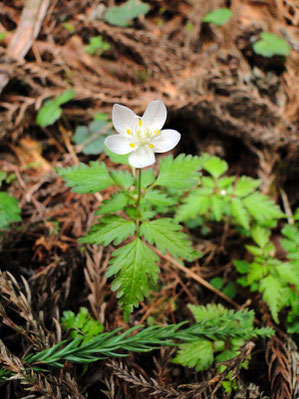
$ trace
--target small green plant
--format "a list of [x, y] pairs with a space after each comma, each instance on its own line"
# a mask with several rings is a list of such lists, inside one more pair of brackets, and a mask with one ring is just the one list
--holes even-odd
[[102, 324], [96, 320], [92, 318], [88, 311], [86, 307], [81, 307], [79, 312], [76, 316], [73, 311], [64, 311], [61, 320], [61, 324], [66, 330], [70, 332], [70, 337], [74, 339], [80, 337], [82, 337], [84, 343], [90, 340], [99, 334], [103, 332], [104, 328]]
[[226, 162], [218, 157], [205, 154], [201, 158], [202, 167], [204, 171], [209, 173], [211, 176], [202, 176], [190, 191], [188, 195], [182, 199], [183, 204], [177, 208], [176, 215], [176, 220], [186, 222], [201, 216], [206, 220], [216, 221], [218, 222], [227, 220], [236, 225], [248, 230], [256, 223], [267, 226], [273, 226], [279, 218], [284, 216], [279, 207], [268, 197], [257, 191], [261, 181], [245, 176], [238, 177], [234, 176], [223, 176], [228, 169], [228, 166]]
[[104, 41], [102, 36], [97, 36], [89, 39], [89, 45], [85, 46], [84, 47], [85, 51], [90, 55], [100, 55], [111, 48], [108, 42]]
[[[229, 310], [220, 305], [211, 305], [201, 306], [190, 305], [188, 306], [197, 322], [190, 328], [195, 332], [197, 326], [204, 325], [206, 330], [205, 335], [195, 339], [190, 342], [180, 343], [178, 352], [173, 362], [194, 368], [199, 371], [208, 369], [214, 361], [221, 362], [232, 359], [238, 355], [241, 347], [249, 340], [257, 336], [267, 336], [271, 333], [271, 329], [266, 328], [258, 329], [254, 329], [254, 312], [250, 311], [237, 311]], [[224, 370], [226, 366], [221, 366], [219, 370], [220, 372]]]
[[218, 8], [206, 14], [203, 18], [203, 22], [209, 23], [213, 23], [216, 25], [221, 26], [225, 24], [231, 18], [233, 14], [231, 10], [227, 8]]
[[113, 25], [125, 27], [129, 25], [133, 19], [137, 18], [148, 13], [150, 9], [150, 6], [138, 0], [129, 0], [120, 6], [114, 7], [109, 7], [107, 11], [104, 16], [105, 21]]
[[253, 49], [256, 54], [259, 54], [265, 57], [272, 57], [276, 55], [285, 56], [289, 55], [291, 49], [288, 43], [281, 37], [271, 33], [267, 32], [261, 32], [261, 39], [257, 41], [253, 44]]
[[4, 39], [6, 36], [7, 35], [6, 32], [0, 32], [0, 41], [4, 40]]
[[[13, 197], [6, 193], [7, 192], [0, 191], [0, 229], [4, 230], [8, 228], [11, 223], [21, 221], [21, 211], [18, 205], [18, 201]], [[3, 181], [10, 182], [11, 178], [6, 172], [0, 170], [0, 188]]]
[[79, 146], [82, 150], [83, 154], [88, 155], [97, 155], [101, 154], [104, 150], [104, 142], [107, 136], [112, 133], [110, 123], [106, 114], [101, 114], [101, 119], [99, 115], [87, 126], [83, 126], [81, 125], [76, 128], [74, 135], [72, 138], [73, 142]]
[[243, 286], [249, 286], [252, 291], [259, 291], [262, 295], [264, 301], [268, 304], [273, 318], [276, 323], [279, 323], [278, 314], [284, 307], [291, 307], [288, 318], [290, 324], [290, 328], [294, 331], [298, 326], [299, 288], [299, 270], [298, 265], [299, 233], [298, 228], [294, 226], [286, 225], [282, 231], [286, 237], [282, 240], [282, 244], [288, 252], [287, 256], [291, 261], [281, 261], [275, 257], [275, 246], [270, 240], [270, 230], [264, 228], [260, 226], [255, 226], [252, 230], [252, 237], [256, 245], [246, 245], [247, 250], [253, 255], [253, 261], [249, 262], [242, 260], [235, 260], [234, 263], [239, 273], [244, 275], [236, 281]]
[[70, 33], [72, 34], [75, 33], [76, 30], [75, 29], [74, 25], [70, 23], [66, 22], [64, 24], [63, 22], [63, 27]]
[[76, 94], [74, 90], [67, 90], [59, 96], [52, 100], [47, 100], [43, 105], [38, 112], [36, 119], [37, 124], [42, 127], [46, 127], [53, 124], [61, 117], [62, 113], [61, 105], [65, 104], [74, 98]]
[[[190, 309], [194, 315], [196, 320], [194, 324], [187, 326], [187, 321], [176, 324], [145, 327], [141, 325], [132, 327], [125, 331], [121, 327], [109, 332], [103, 332], [103, 326], [91, 317], [86, 308], [81, 308], [77, 315], [70, 311], [65, 311], [61, 321], [62, 326], [70, 333], [70, 338], [61, 341], [51, 347], [40, 352], [27, 354], [24, 359], [24, 366], [47, 372], [46, 366], [62, 368], [66, 363], [86, 365], [102, 359], [113, 357], [124, 357], [133, 352], [148, 352], [164, 346], [178, 347], [178, 353], [173, 362], [195, 368], [199, 370], [204, 370], [211, 366], [214, 360], [221, 361], [232, 358], [238, 355], [240, 347], [247, 341], [259, 337], [263, 338], [271, 336], [274, 331], [270, 328], [253, 328], [254, 312], [246, 310], [234, 311], [226, 309], [220, 305], [196, 306], [190, 305]], [[11, 370], [0, 368], [0, 382], [3, 382], [14, 374]]]

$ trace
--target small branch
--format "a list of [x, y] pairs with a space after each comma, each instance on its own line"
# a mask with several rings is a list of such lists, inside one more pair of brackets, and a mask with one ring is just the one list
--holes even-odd
[[216, 294], [236, 308], [240, 310], [241, 306], [216, 288], [214, 287], [204, 279], [183, 265], [181, 264], [175, 259], [169, 255], [165, 255], [160, 252], [156, 248], [152, 247], [152, 248], [159, 256], [163, 258], [169, 262], [178, 269], [179, 269], [184, 272], [187, 276], [193, 279], [208, 289]]

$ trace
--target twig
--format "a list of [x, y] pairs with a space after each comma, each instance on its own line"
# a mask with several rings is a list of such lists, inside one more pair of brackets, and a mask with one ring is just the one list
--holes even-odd
[[153, 247], [152, 248], [158, 255], [166, 260], [172, 264], [172, 265], [181, 270], [188, 276], [207, 288], [235, 307], [240, 310], [241, 306], [240, 305], [231, 299], [222, 292], [218, 290], [218, 289], [214, 287], [204, 279], [183, 265], [181, 264], [175, 259], [169, 255], [165, 255]]

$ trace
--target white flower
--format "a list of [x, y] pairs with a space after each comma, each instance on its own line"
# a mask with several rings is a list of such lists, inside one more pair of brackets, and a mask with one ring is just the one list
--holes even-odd
[[176, 130], [167, 129], [161, 130], [166, 120], [167, 112], [165, 104], [162, 101], [158, 100], [150, 103], [147, 107], [145, 112], [141, 118], [127, 107], [117, 104], [113, 105], [112, 118], [113, 124], [118, 134], [111, 135], [106, 138], [105, 143], [109, 150], [117, 154], [126, 154], [130, 153], [129, 158], [129, 164], [136, 168], [143, 168], [153, 164], [155, 161], [155, 157], [154, 153], [163, 153], [169, 151], [175, 147], [179, 141], [181, 136]]

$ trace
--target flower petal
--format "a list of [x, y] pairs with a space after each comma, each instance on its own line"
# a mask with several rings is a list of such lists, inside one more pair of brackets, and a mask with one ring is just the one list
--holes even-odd
[[146, 127], [154, 132], [155, 130], [158, 131], [162, 128], [166, 120], [167, 114], [167, 110], [165, 104], [160, 100], [155, 100], [157, 101], [152, 101], [147, 107], [141, 119]]
[[118, 134], [117, 134], [106, 137], [104, 144], [108, 147], [108, 149], [115, 153], [120, 155], [127, 154], [133, 151], [137, 148], [135, 144], [128, 138], [122, 136]]
[[139, 125], [138, 124], [139, 119], [138, 117], [133, 111], [126, 107], [118, 104], [114, 104], [112, 112], [112, 120], [115, 130], [119, 133], [123, 135], [127, 135], [127, 130], [130, 129], [134, 128]]
[[157, 153], [163, 153], [172, 150], [178, 143], [181, 137], [181, 134], [175, 130], [170, 129], [166, 129], [161, 131], [158, 135], [151, 140], [151, 142], [154, 146], [153, 151]]
[[143, 168], [153, 164], [155, 162], [155, 158], [154, 154], [152, 150], [146, 147], [142, 146], [143, 147], [140, 147], [135, 151], [130, 154], [128, 161], [130, 165], [136, 168]]

